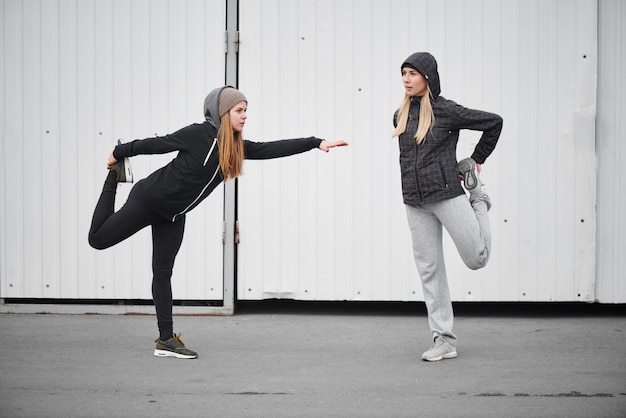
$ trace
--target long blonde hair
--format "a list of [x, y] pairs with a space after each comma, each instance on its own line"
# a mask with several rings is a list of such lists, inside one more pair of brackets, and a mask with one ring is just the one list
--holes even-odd
[[242, 174], [243, 162], [245, 158], [244, 151], [244, 144], [241, 132], [235, 132], [232, 127], [229, 112], [221, 116], [220, 127], [218, 134], [219, 159], [220, 167], [224, 180], [232, 179], [236, 178]]
[[[431, 98], [432, 94], [429, 87], [427, 87], [427, 94], [421, 98], [418, 128], [414, 137], [420, 145], [421, 144], [434, 123], [434, 115], [430, 98]], [[405, 132], [408, 120], [411, 101], [411, 97], [406, 93], [404, 99], [399, 109], [397, 117], [397, 125], [392, 135], [395, 137]]]

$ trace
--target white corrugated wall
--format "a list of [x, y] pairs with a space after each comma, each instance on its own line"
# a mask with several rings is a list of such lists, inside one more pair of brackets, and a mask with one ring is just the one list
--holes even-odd
[[[250, 102], [246, 136], [257, 141], [310, 135], [351, 141], [350, 147], [326, 154], [316, 151], [282, 160], [245, 163], [245, 175], [239, 182], [238, 298], [242, 299], [289, 298], [308, 300], [422, 300], [421, 289], [412, 258], [405, 213], [402, 206], [396, 141], [391, 138], [391, 116], [403, 96], [398, 66], [410, 52], [429, 49], [439, 60], [444, 95], [467, 106], [498, 112], [506, 119], [500, 145], [484, 167], [483, 175], [495, 203], [491, 213], [494, 234], [493, 257], [488, 267], [475, 273], [464, 267], [449, 240], [446, 244], [449, 274], [454, 301], [575, 301], [626, 302], [626, 287], [623, 283], [624, 205], [620, 175], [624, 111], [619, 100], [623, 95], [624, 6], [620, 0], [464, 1], [240, 0], [239, 83]], [[225, 1], [107, 0], [1, 0], [0, 38], [1, 192], [0, 217], [0, 298], [103, 299], [150, 299], [150, 234], [148, 229], [112, 249], [98, 252], [88, 247], [86, 237], [91, 215], [105, 175], [104, 164], [116, 138], [134, 139], [167, 133], [201, 119], [204, 94], [224, 80]], [[174, 274], [175, 299], [220, 299], [222, 295], [222, 193], [221, 189], [189, 215], [185, 239]], [[142, 178], [173, 156], [133, 158], [134, 173]], [[461, 138], [459, 157], [469, 154], [478, 137], [469, 131]], [[121, 185], [118, 202], [124, 201], [130, 186]], [[598, 222], [596, 235], [596, 156]]]
[[[87, 235], [92, 213], [106, 175], [106, 159], [117, 138], [128, 140], [166, 134], [203, 119], [203, 100], [208, 90], [224, 83], [224, 38], [225, 6], [223, 1], [103, 0], [5, 0], [1, 2], [2, 75], [2, 152], [1, 254], [0, 290], [3, 298], [120, 299], [151, 299], [151, 236], [149, 228], [109, 250], [97, 251], [88, 246]], [[222, 299], [222, 193], [220, 189], [188, 218], [184, 244], [178, 257], [173, 280], [174, 297], [180, 299]], [[136, 178], [144, 177], [171, 159], [173, 155], [133, 158], [132, 164]], [[130, 185], [118, 187], [118, 206], [126, 199]]]
[[623, 142], [626, 137], [626, 106], [623, 101], [626, 95], [626, 4], [623, 0], [601, 0], [599, 4], [599, 44], [598, 91], [597, 148], [598, 170], [597, 202], [598, 214], [596, 292], [598, 301], [609, 303], [626, 303], [626, 217], [626, 182], [623, 178], [626, 159], [626, 147]]
[[[533, 1], [515, 2], [485, 1], [333, 1], [241, 0], [240, 86], [251, 100], [247, 136], [262, 140], [309, 135], [351, 141], [350, 149], [337, 149], [329, 155], [314, 152], [276, 162], [248, 163], [240, 185], [239, 299], [257, 299], [279, 297], [320, 300], [421, 300], [421, 288], [413, 262], [401, 194], [396, 140], [391, 140], [392, 116], [403, 95], [399, 66], [412, 51], [429, 50], [439, 59], [443, 95], [467, 106], [497, 112], [505, 119], [500, 145], [482, 169], [495, 206], [491, 212], [494, 236], [492, 260], [486, 269], [473, 273], [464, 267], [449, 239], [446, 246], [452, 299], [463, 301], [594, 301], [595, 244], [595, 195], [594, 146], [597, 52], [596, 1]], [[477, 139], [476, 133], [465, 132], [459, 147], [459, 157], [469, 156]]]

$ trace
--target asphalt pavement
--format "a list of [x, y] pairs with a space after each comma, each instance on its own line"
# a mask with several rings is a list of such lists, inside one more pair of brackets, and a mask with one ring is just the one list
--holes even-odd
[[422, 361], [419, 355], [431, 345], [423, 303], [316, 303], [272, 301], [239, 303], [234, 316], [175, 316], [175, 329], [188, 347], [200, 353], [196, 360], [153, 357], [156, 334], [155, 315], [124, 315], [0, 314], [0, 333], [4, 336], [0, 349], [0, 417], [420, 417], [626, 417], [626, 310], [623, 305], [561, 304], [456, 304], [455, 331], [459, 337], [458, 358], [431, 363]]

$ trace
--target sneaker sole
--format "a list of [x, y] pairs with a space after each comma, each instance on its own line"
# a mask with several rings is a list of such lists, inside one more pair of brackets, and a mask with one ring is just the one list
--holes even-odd
[[467, 190], [471, 190], [477, 187], [478, 183], [478, 180], [475, 174], [475, 165], [472, 161], [468, 160], [463, 160], [458, 167], [458, 171], [463, 175], [464, 179], [463, 178], [464, 185]]
[[124, 160], [125, 180], [125, 182], [129, 183], [133, 183], [133, 176], [129, 158], [125, 157]]
[[457, 352], [455, 351], [453, 352], [447, 353], [441, 356], [431, 358], [427, 358], [423, 357], [421, 358], [425, 361], [431, 361], [429, 362], [439, 361], [443, 359], [447, 359], [456, 358], [457, 356]]
[[[128, 157], [124, 157], [123, 161], [124, 171], [124, 178], [121, 182], [129, 183], [133, 183], [133, 179], [132, 170], [130, 165], [130, 161]], [[121, 139], [117, 139], [117, 144], [120, 145], [123, 143]]]
[[173, 351], [155, 349], [154, 354], [154, 356], [159, 357], [173, 357], [181, 359], [193, 359], [197, 358], [197, 354], [195, 355], [186, 355], [178, 353], [172, 352]]

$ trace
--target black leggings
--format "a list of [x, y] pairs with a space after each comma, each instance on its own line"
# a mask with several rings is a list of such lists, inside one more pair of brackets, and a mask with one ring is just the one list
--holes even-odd
[[117, 187], [116, 174], [112, 169], [108, 175], [98, 202], [94, 211], [91, 227], [89, 233], [89, 244], [96, 249], [103, 249], [108, 248], [124, 240], [150, 224], [152, 228], [152, 238], [153, 246], [152, 267], [153, 273], [152, 292], [157, 318], [160, 336], [162, 340], [172, 338], [173, 331], [171, 279], [175, 258], [181, 246], [184, 232], [185, 215], [178, 216], [175, 222], [171, 222], [154, 211], [141, 182], [135, 185], [131, 191], [127, 201], [119, 211], [114, 211], [115, 199]]

